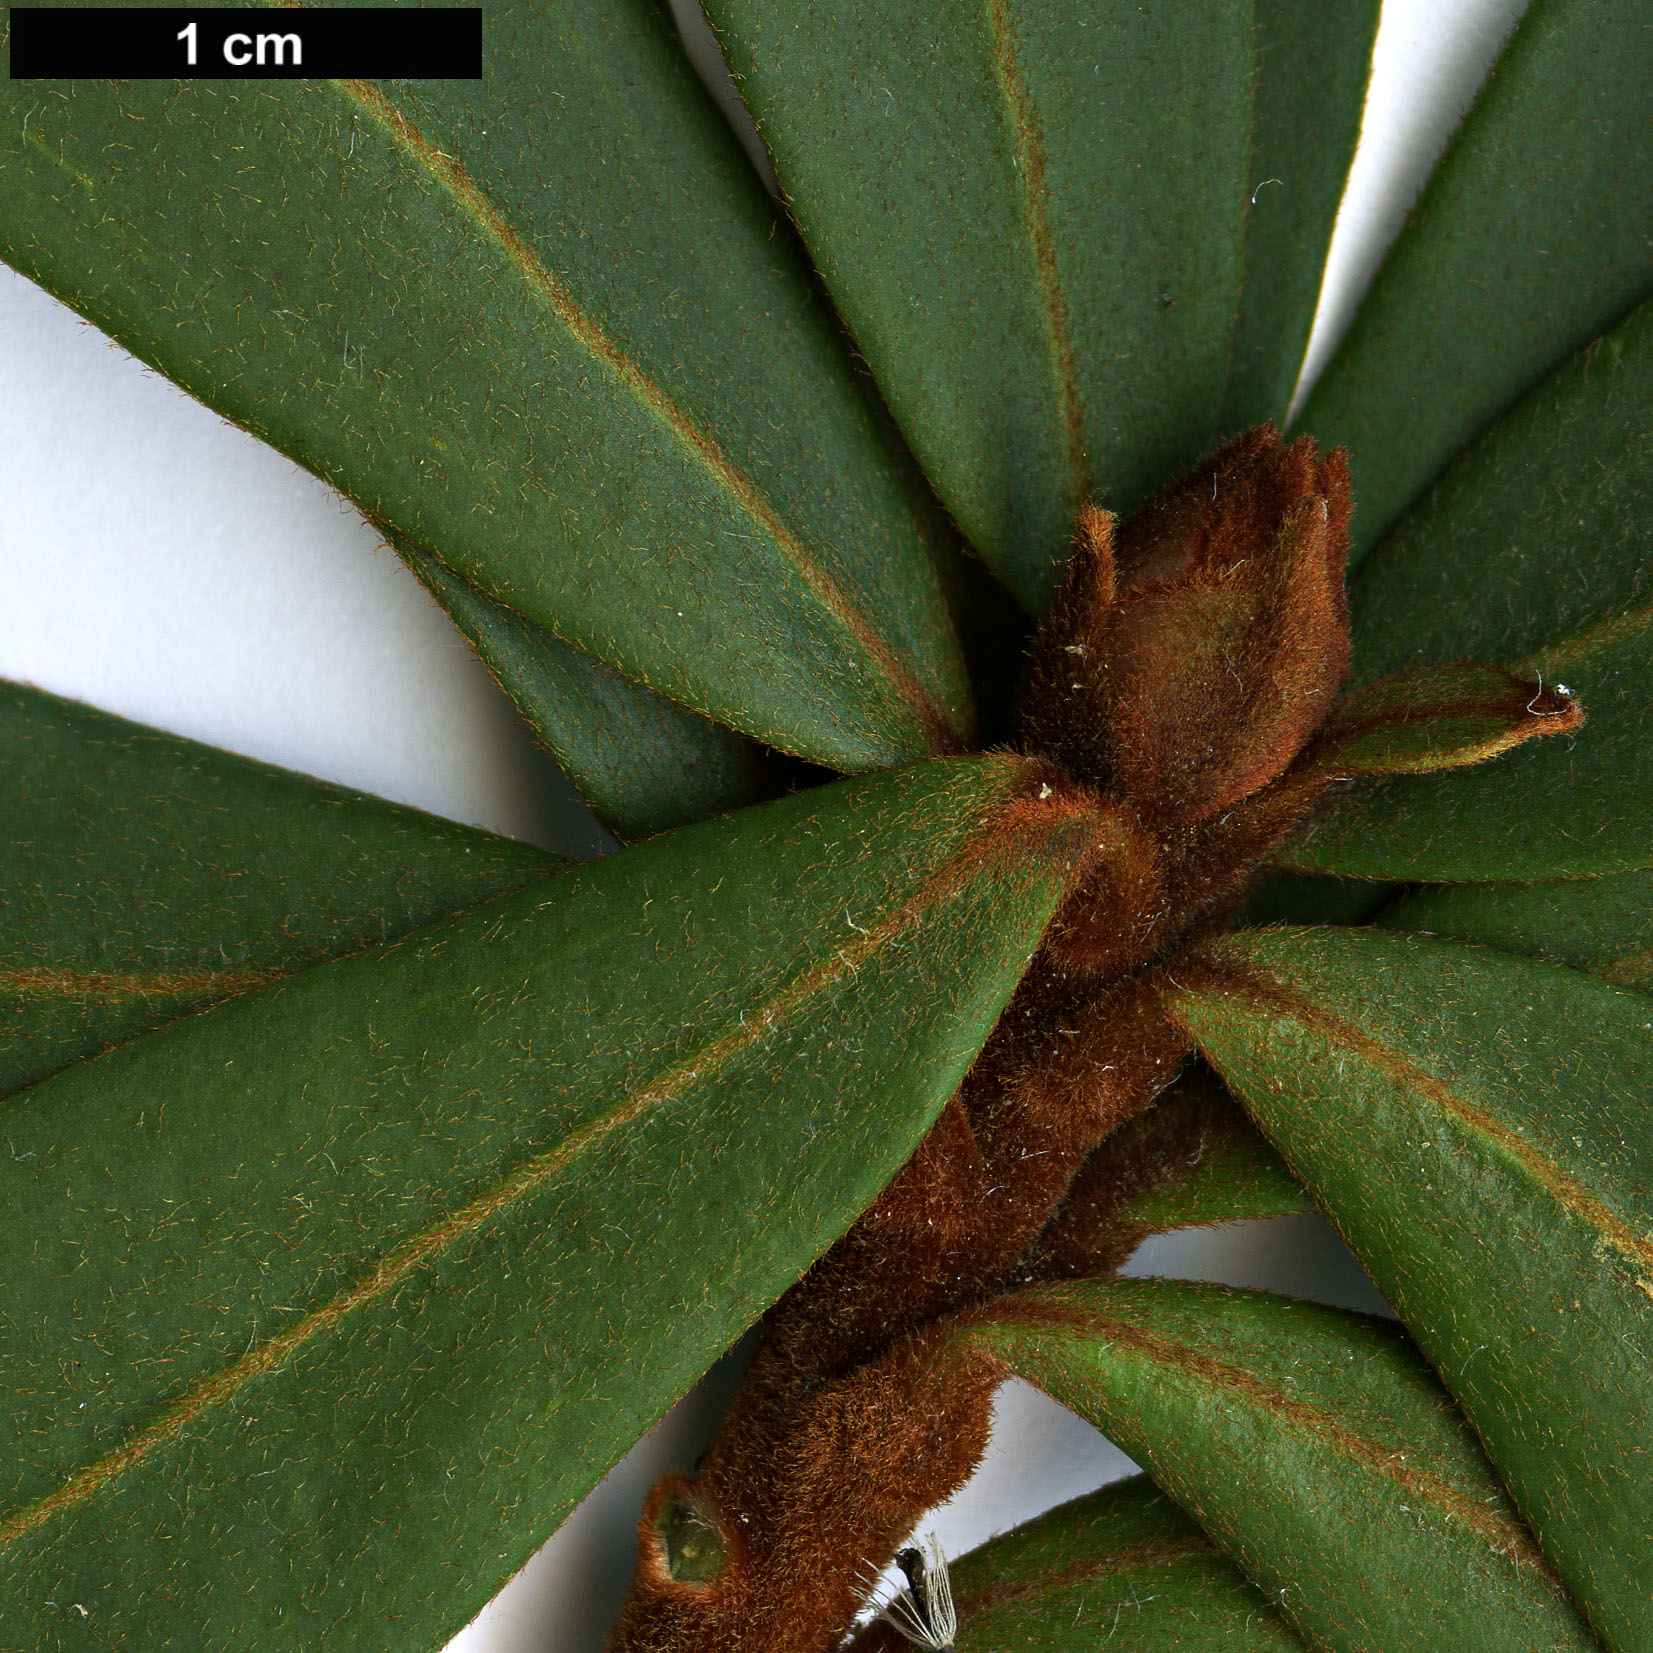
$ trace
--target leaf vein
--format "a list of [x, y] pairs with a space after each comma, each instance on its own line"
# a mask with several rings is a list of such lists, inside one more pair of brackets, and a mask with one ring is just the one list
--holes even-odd
[[1106, 1581], [1111, 1575], [1133, 1569], [1167, 1567], [1189, 1559], [1212, 1561], [1216, 1553], [1208, 1542], [1195, 1536], [1177, 1540], [1147, 1541], [1045, 1570], [1033, 1579], [994, 1579], [977, 1591], [955, 1591], [956, 1604], [961, 1616], [1015, 1603], [1067, 1586], [1090, 1581]]
[[1258, 970], [1223, 961], [1213, 969], [1214, 985], [1220, 994], [1266, 1004], [1332, 1043], [1341, 1044], [1400, 1088], [1420, 1092], [1451, 1117], [1512, 1160], [1562, 1208], [1594, 1231], [1625, 1258], [1637, 1275], [1653, 1274], [1653, 1244], [1638, 1234], [1628, 1222], [1579, 1178], [1565, 1169], [1538, 1146], [1394, 1048]]
[[[675, 1097], [686, 1085], [715, 1074], [792, 1011], [849, 975], [929, 911], [954, 898], [989, 859], [1025, 867], [1039, 864], [1027, 837], [1030, 826], [1052, 838], [1090, 811], [1083, 801], [1062, 800], [1038, 810], [1012, 791], [910, 895], [823, 962], [800, 972], [754, 1014], [665, 1067], [652, 1080], [548, 1150], [534, 1156], [439, 1221], [401, 1241], [360, 1280], [211, 1375], [200, 1379], [127, 1441], [66, 1478], [62, 1484], [0, 1522], [0, 1550], [119, 1482], [214, 1408], [225, 1405], [251, 1382], [283, 1365], [311, 1343], [402, 1285], [411, 1275], [553, 1181], [576, 1158], [594, 1152], [614, 1134]], [[1012, 777], [1027, 767], [1018, 760], [1011, 767]]]
[[1046, 154], [1043, 132], [1018, 60], [1004, 0], [988, 0], [985, 15], [992, 48], [993, 68], [1016, 155], [1016, 170], [1021, 188], [1022, 217], [1031, 249], [1052, 373], [1058, 395], [1075, 511], [1092, 490], [1077, 361], [1064, 292], [1058, 274], [1055, 242], [1047, 212]]
[[960, 750], [962, 736], [881, 636], [753, 482], [671, 394], [627, 353], [618, 339], [580, 305], [460, 161], [434, 146], [410, 117], [372, 83], [358, 80], [336, 83], [391, 134], [393, 141], [448, 192], [475, 223], [503, 252], [576, 343], [608, 369], [638, 403], [664, 427], [791, 564], [827, 612], [881, 672], [899, 698], [920, 721], [938, 751]]
[[1105, 1331], [1110, 1338], [1135, 1347], [1149, 1358], [1238, 1396], [1280, 1422], [1292, 1424], [1398, 1486], [1407, 1496], [1432, 1503], [1445, 1517], [1461, 1522], [1498, 1554], [1509, 1555], [1543, 1575], [1553, 1589], [1560, 1589], [1535, 1543], [1512, 1517], [1500, 1518], [1498, 1512], [1457, 1486], [1408, 1462], [1404, 1454], [1384, 1446], [1322, 1408], [1260, 1380], [1257, 1376], [1224, 1360], [1196, 1352], [1179, 1343], [1122, 1320], [1086, 1314], [1087, 1329]]

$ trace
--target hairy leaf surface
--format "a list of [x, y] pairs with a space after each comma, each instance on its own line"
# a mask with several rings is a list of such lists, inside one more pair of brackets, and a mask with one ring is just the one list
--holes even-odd
[[963, 10], [934, 0], [904, 0], [880, 7], [876, 26], [849, 0], [712, 0], [709, 11], [808, 247], [917, 456], [965, 533], [1028, 607], [1042, 609], [1065, 562], [1079, 504], [1093, 494], [1112, 508], [1128, 507], [1191, 463], [1207, 447], [1224, 388], [1241, 280], [1250, 174], [1252, 19], [1250, 0], [1224, 0], [1203, 8], [1197, 29], [1156, 7], [991, 0]]
[[326, 958], [358, 950], [561, 871], [569, 864], [541, 850], [124, 720], [24, 685], [0, 683], [0, 765], [7, 801], [0, 848], [0, 1095], [208, 1003], [247, 991]]
[[1213, 1133], [1196, 1154], [1186, 1157], [1186, 1174], [1167, 1178], [1123, 1205], [1116, 1220], [1123, 1226], [1140, 1230], [1144, 1236], [1184, 1229], [1313, 1212], [1313, 1202], [1264, 1138], [1247, 1125], [1237, 1121], [1230, 1130]]
[[779, 790], [766, 775], [763, 754], [749, 739], [633, 682], [463, 580], [430, 555], [400, 540], [396, 549], [461, 630], [606, 827], [622, 841], [631, 841], [755, 803]]
[[1324, 444], [1349, 447], [1358, 509], [1352, 525], [1351, 566], [1359, 562], [1450, 460], [1509, 406], [1628, 312], [1653, 289], [1653, 123], [1653, 38], [1641, 0], [1533, 0], [1383, 263], [1340, 348], [1296, 421]]
[[1322, 730], [1311, 758], [1316, 767], [1338, 778], [1368, 778], [1465, 768], [1495, 758], [1530, 740], [1575, 732], [1583, 720], [1580, 708], [1561, 687], [1544, 684], [1540, 675], [1514, 673], [1487, 664], [1419, 668], [1374, 683], [1344, 702]]
[[1359, 783], [1280, 853], [1295, 867], [1375, 878], [1434, 881], [1536, 880], [1653, 866], [1653, 772], [1645, 760], [1653, 730], [1653, 561], [1647, 554], [1647, 525], [1653, 510], [1653, 304], [1649, 304], [1566, 366], [1465, 453], [1362, 569], [1351, 595], [1354, 677], [1362, 683], [1410, 667], [1480, 660], [1566, 686], [1582, 702], [1586, 723], [1575, 735], [1530, 742], [1474, 770]]
[[1550, 958], [1622, 985], [1653, 991], [1653, 869], [1615, 875], [1525, 884], [1513, 883], [1423, 887], [1386, 910], [1376, 921], [1385, 927], [1486, 943], [1505, 952]]
[[1648, 998], [1556, 965], [1384, 930], [1255, 932], [1220, 944], [1208, 977], [1186, 983], [1174, 1008], [1341, 1231], [1464, 1407], [1551, 1559], [1610, 1646], [1631, 1653], [1653, 1647], [1646, 1581], [1653, 1576], [1653, 1535], [1647, 1517], [1653, 1472], [1653, 1019]]
[[0, 121], [0, 254], [194, 394], [293, 457], [486, 592], [636, 680], [782, 748], [848, 770], [959, 748], [972, 725], [967, 688], [927, 550], [836, 329], [734, 140], [687, 65], [664, 18], [641, 0], [555, 8], [508, 0], [486, 11], [487, 81], [13, 82]]
[[0, 1527], [0, 1638], [36, 1649], [84, 1645], [77, 1601], [110, 1643], [221, 1648], [421, 1645], [453, 1632], [506, 1580], [621, 1453], [872, 1199], [935, 1119], [1026, 964], [1088, 830], [1085, 804], [1038, 796], [1023, 760], [987, 756], [851, 782], [662, 837], [388, 946], [316, 968], [50, 1078], [6, 1104], [3, 1360], [15, 1394]]
[[1262, 1293], [1161, 1281], [1091, 1281], [1023, 1293], [968, 1335], [1024, 1377], [1103, 1429], [1198, 1520], [1316, 1648], [1359, 1653], [1551, 1653], [1595, 1646], [1532, 1543], [1470, 1430], [1412, 1345], [1387, 1322]]

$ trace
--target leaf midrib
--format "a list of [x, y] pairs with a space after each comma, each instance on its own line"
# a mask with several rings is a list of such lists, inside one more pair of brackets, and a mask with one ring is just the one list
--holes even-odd
[[1003, 0], [985, 0], [983, 16], [989, 40], [994, 80], [1000, 95], [1001, 113], [1014, 150], [1022, 224], [1029, 246], [1051, 374], [1058, 401], [1074, 507], [1088, 498], [1092, 489], [1086, 439], [1084, 407], [1065, 297], [1057, 272], [1055, 242], [1046, 211], [1045, 156], [1042, 131], [1019, 65]]
[[1453, 1484], [1411, 1464], [1404, 1453], [1386, 1447], [1319, 1406], [1269, 1384], [1244, 1369], [1128, 1322], [1088, 1308], [1080, 1311], [1086, 1334], [1127, 1344], [1160, 1365], [1226, 1391], [1280, 1423], [1292, 1425], [1318, 1445], [1328, 1447], [1396, 1485], [1407, 1496], [1431, 1503], [1447, 1521], [1460, 1521], [1498, 1555], [1512, 1555], [1543, 1576], [1548, 1586], [1559, 1594], [1560, 1587], [1533, 1540], [1512, 1520], [1499, 1520], [1495, 1511]]
[[1181, 1539], [1145, 1540], [1095, 1556], [1044, 1569], [1036, 1577], [994, 1581], [977, 1590], [955, 1590], [955, 1605], [961, 1617], [1021, 1603], [1030, 1598], [1082, 1584], [1107, 1581], [1116, 1574], [1136, 1570], [1165, 1569], [1187, 1560], [1219, 1561], [1219, 1553], [1203, 1539], [1190, 1537]]
[[1342, 1046], [1374, 1068], [1403, 1093], [1410, 1088], [1425, 1095], [1472, 1136], [1530, 1178], [1564, 1211], [1597, 1234], [1598, 1240], [1618, 1251], [1643, 1280], [1653, 1281], [1653, 1243], [1639, 1236], [1632, 1225], [1575, 1175], [1566, 1170], [1530, 1139], [1505, 1125], [1398, 1050], [1324, 1008], [1257, 966], [1240, 966], [1225, 960], [1211, 966], [1212, 985], [1220, 995], [1246, 1000], [1297, 1022], [1305, 1031]]
[[[396, 1289], [413, 1272], [477, 1233], [484, 1225], [553, 1181], [571, 1162], [594, 1152], [617, 1132], [674, 1098], [684, 1087], [716, 1072], [788, 1015], [851, 974], [920, 919], [954, 899], [988, 862], [1029, 847], [1012, 831], [1027, 819], [1013, 794], [998, 803], [943, 863], [885, 916], [821, 962], [798, 973], [762, 1007], [719, 1036], [676, 1060], [614, 1107], [586, 1122], [554, 1147], [534, 1156], [449, 1214], [402, 1240], [361, 1279], [218, 1371], [196, 1380], [155, 1419], [133, 1430], [125, 1443], [68, 1476], [60, 1485], [0, 1522], [0, 1551], [118, 1482], [213, 1408], [222, 1406], [253, 1380], [279, 1367], [306, 1345]], [[1045, 830], [1055, 832], [1076, 812], [1072, 805], [1047, 812]]]
[[635, 403], [652, 416], [793, 567], [830, 616], [879, 669], [904, 705], [916, 716], [939, 751], [959, 749], [960, 734], [833, 579], [817, 562], [758, 487], [669, 393], [624, 350], [617, 339], [584, 310], [462, 163], [431, 144], [411, 117], [370, 81], [340, 80], [332, 83], [379, 123], [399, 150], [457, 205], [476, 230], [499, 249], [576, 345], [623, 386]]

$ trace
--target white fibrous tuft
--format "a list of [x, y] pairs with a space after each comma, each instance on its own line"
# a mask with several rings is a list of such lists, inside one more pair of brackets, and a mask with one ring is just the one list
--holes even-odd
[[882, 1609], [877, 1616], [917, 1647], [936, 1653], [951, 1653], [958, 1629], [946, 1559], [934, 1534], [926, 1534], [920, 1546], [902, 1550], [896, 1561], [908, 1581]]

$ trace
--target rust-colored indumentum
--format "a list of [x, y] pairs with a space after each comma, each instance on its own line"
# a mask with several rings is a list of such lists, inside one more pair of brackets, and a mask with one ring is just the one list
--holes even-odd
[[[1263, 427], [1230, 442], [1122, 524], [1092, 505], [1082, 510], [1067, 576], [1038, 629], [1018, 700], [1017, 743], [1035, 759], [1028, 785], [1089, 793], [1096, 836], [1040, 949], [968, 1076], [926, 1140], [884, 1194], [765, 1318], [748, 1374], [694, 1479], [667, 1477], [644, 1510], [634, 1587], [610, 1643], [614, 1653], [828, 1653], [866, 1600], [865, 1567], [883, 1567], [929, 1507], [956, 1491], [980, 1460], [999, 1373], [983, 1355], [962, 1353], [951, 1326], [1031, 1280], [1113, 1270], [1123, 1259], [1106, 1210], [1137, 1184], [1115, 1141], [1087, 1167], [1099, 1143], [1142, 1114], [1183, 1065], [1188, 1041], [1160, 1009], [1161, 986], [1215, 932], [1231, 923], [1265, 856], [1341, 777], [1476, 761], [1521, 738], [1576, 728], [1582, 714], [1569, 699], [1488, 667], [1396, 679], [1335, 708], [1350, 653], [1342, 581], [1351, 503], [1346, 459]], [[858, 1646], [885, 1646], [893, 1632], [878, 1626]], [[1167, 1147], [1148, 1134], [1142, 1149], [1163, 1159]], [[1198, 1109], [1187, 1129], [1214, 1128]]]

